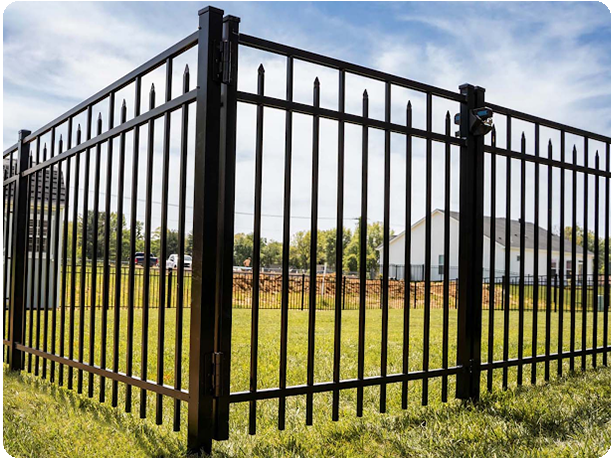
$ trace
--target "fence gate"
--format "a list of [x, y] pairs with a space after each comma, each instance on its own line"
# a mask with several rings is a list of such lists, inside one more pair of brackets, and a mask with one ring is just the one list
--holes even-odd
[[[349, 404], [359, 417], [372, 399], [371, 388], [377, 388], [378, 410], [386, 413], [390, 399], [404, 409], [415, 397], [426, 405], [435, 389], [444, 403], [455, 389], [455, 398], [478, 400], [483, 372], [490, 392], [499, 376], [506, 390], [511, 371], [524, 383], [523, 365], [530, 365], [530, 382], [550, 379], [550, 361], [557, 361], [557, 374], [599, 357], [606, 366], [609, 346], [610, 258], [609, 222], [610, 138], [487, 103], [484, 88], [464, 84], [454, 92], [240, 33], [238, 19], [210, 6], [199, 12], [199, 30], [35, 132], [20, 130], [18, 142], [4, 152], [4, 358], [12, 370], [27, 370], [104, 400], [109, 387], [111, 403], [162, 423], [167, 419], [177, 431], [186, 420], [189, 449], [211, 452], [212, 440], [228, 439], [231, 404], [243, 415], [251, 435], [270, 411], [257, 415], [266, 400], [277, 400], [276, 417], [279, 429], [286, 429], [288, 398], [304, 397], [303, 419], [309, 426], [322, 408], [314, 397], [331, 393], [331, 418], [337, 421]], [[349, 142], [357, 139], [359, 179], [358, 276], [333, 276], [328, 308], [317, 303], [319, 203], [324, 184], [321, 121], [337, 125], [336, 184], [335, 267], [344, 266], [344, 209], [348, 206]], [[283, 212], [279, 315], [274, 337], [263, 301], [262, 218], [265, 115], [271, 108], [284, 113], [283, 172]], [[237, 166], [237, 113], [240, 105], [255, 106], [253, 238], [250, 297], [233, 298], [233, 288], [246, 274], [233, 274]], [[311, 143], [309, 270], [302, 278], [300, 307], [293, 307], [290, 265], [292, 178], [296, 166], [294, 124], [296, 116], [309, 116]], [[405, 230], [399, 266], [417, 264], [412, 258], [423, 247], [423, 277], [411, 283], [411, 268], [391, 271], [392, 203], [393, 137], [401, 139]], [[247, 48], [281, 57], [285, 64], [285, 98], [272, 97], [265, 91], [266, 73], [262, 64], [257, 71], [257, 91], [238, 90], [238, 53]], [[382, 132], [382, 213], [381, 276], [375, 281], [367, 267], [372, 163], [377, 152], [372, 149], [372, 132]], [[306, 63], [337, 73], [337, 108], [322, 106], [322, 83], [315, 77], [310, 104], [294, 100], [295, 66]], [[348, 109], [348, 92], [366, 78], [382, 86], [383, 117], [372, 113], [370, 95], [364, 90], [359, 111]], [[192, 48], [197, 56], [197, 85], [192, 90], [188, 66], [182, 75], [177, 96], [175, 70]], [[164, 97], [157, 105], [155, 83], [143, 101], [142, 94], [159, 68]], [[298, 336], [304, 351], [297, 351], [290, 334], [294, 323], [301, 324]], [[175, 249], [179, 255], [176, 269], [167, 271], [163, 265]], [[440, 189], [445, 209], [437, 213], [433, 196]], [[279, 358], [278, 373], [257, 364]], [[457, 279], [451, 279], [451, 261], [457, 246]], [[191, 275], [186, 275], [184, 254], [192, 250]], [[172, 247], [170, 222], [176, 215], [177, 241]], [[452, 111], [438, 117], [436, 107], [443, 102]], [[347, 295], [355, 295], [356, 308], [345, 308]], [[325, 354], [330, 357], [329, 373], [320, 370]], [[422, 193], [415, 192], [417, 177], [425, 177]], [[511, 205], [518, 200], [520, 212], [514, 221]], [[231, 361], [246, 361], [231, 372]], [[376, 302], [369, 291], [377, 283]], [[403, 104], [400, 119], [393, 107]], [[457, 197], [459, 212], [451, 211]]]

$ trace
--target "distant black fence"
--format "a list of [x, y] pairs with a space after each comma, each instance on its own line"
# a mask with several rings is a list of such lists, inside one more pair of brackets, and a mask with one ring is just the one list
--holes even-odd
[[[109, 388], [111, 404], [155, 419], [155, 423], [171, 422], [176, 431], [186, 424], [189, 451], [211, 453], [212, 442], [230, 438], [230, 405], [244, 404], [249, 433], [256, 434], [261, 400], [278, 400], [278, 429], [286, 429], [287, 397], [305, 398], [305, 424], [313, 424], [316, 394], [331, 393], [331, 419], [339, 420], [341, 395], [355, 397], [355, 414], [362, 417], [367, 386], [379, 388], [378, 410], [386, 412], [390, 385], [405, 410], [418, 382], [422, 405], [427, 405], [436, 380], [444, 403], [454, 388], [457, 399], [476, 401], [480, 398], [482, 373], [487, 375], [487, 390], [493, 391], [495, 375], [502, 374], [500, 387], [509, 388], [509, 368], [517, 369], [517, 385], [524, 384], [523, 370], [528, 368], [534, 385], [543, 367], [546, 382], [553, 371], [608, 364], [610, 284], [610, 138], [489, 103], [482, 87], [465, 84], [452, 91], [238, 32], [240, 20], [210, 6], [200, 11], [198, 30], [35, 132], [20, 130], [17, 143], [4, 151], [4, 288], [7, 298], [3, 324], [4, 358], [11, 370], [26, 370], [106, 402]], [[361, 169], [360, 203], [357, 277], [322, 277], [317, 266], [320, 178], [320, 120], [337, 125], [335, 266], [344, 266], [345, 156], [354, 153]], [[383, 133], [382, 216], [382, 260], [390, 260], [392, 197], [404, 206], [404, 228], [411, 228], [416, 213], [413, 204], [424, 212], [422, 237], [407, 231], [402, 265], [410, 266], [412, 253], [423, 250], [423, 280], [383, 264], [379, 280], [369, 271], [368, 220], [372, 220], [369, 136], [374, 129]], [[269, 109], [284, 112], [285, 124], [274, 128], [285, 133], [283, 173], [273, 178], [283, 181], [283, 231], [280, 275], [266, 274], [261, 257], [265, 133], [264, 116]], [[253, 271], [247, 275], [233, 272], [235, 224], [237, 105], [254, 106]], [[294, 113], [312, 120], [310, 200], [310, 231], [308, 276], [290, 276], [292, 200]], [[273, 97], [267, 91], [264, 65], [258, 67], [256, 91], [238, 91], [238, 53], [247, 47], [285, 62], [285, 97]], [[311, 102], [294, 100], [294, 63], [337, 73], [338, 104], [322, 107], [320, 80], [314, 79]], [[192, 271], [157, 269], [150, 264], [154, 232], [159, 220], [159, 257], [163, 261], [169, 257], [169, 220], [177, 222], [178, 254], [186, 253], [186, 236], [192, 229]], [[332, 376], [321, 381], [316, 372], [320, 356], [317, 330], [319, 309], [330, 309], [331, 334], [325, 338], [332, 356]], [[261, 308], [279, 308], [278, 353], [263, 354]], [[392, 134], [404, 140], [403, 168], [395, 169], [406, 178], [405, 197], [391, 193]], [[383, 92], [383, 117], [371, 113], [368, 91], [356, 93], [348, 80], [377, 82]], [[307, 346], [305, 355], [291, 355], [289, 310], [305, 309], [300, 338]], [[348, 358], [343, 352], [344, 310], [356, 310], [357, 347]], [[177, 79], [172, 66], [194, 47], [197, 55], [197, 81], [191, 81], [188, 66]], [[275, 382], [262, 388], [260, 360], [278, 363]], [[361, 131], [361, 150], [345, 149], [345, 127], [351, 125]], [[434, 228], [433, 187], [440, 187], [445, 201], [439, 227]], [[125, 275], [122, 261], [137, 252], [137, 239], [143, 234], [145, 259], [142, 269], [131, 259]], [[244, 358], [243, 389], [230, 385], [234, 358]], [[373, 369], [372, 330], [365, 311], [378, 308], [376, 362]], [[393, 332], [402, 359], [392, 374], [388, 356]], [[526, 274], [542, 272], [555, 265], [571, 275], [559, 280], [551, 272], [535, 280]], [[291, 364], [305, 370], [304, 380], [290, 386]], [[238, 344], [235, 308], [250, 308], [241, 327]], [[157, 68], [163, 70], [162, 85], [142, 85]], [[578, 234], [594, 228], [593, 255]], [[459, 164], [459, 190], [452, 199], [453, 164]], [[457, 228], [451, 226], [452, 202], [460, 201]], [[579, 265], [593, 256], [596, 279]], [[485, 234], [489, 237], [489, 266], [483, 270]], [[414, 193], [413, 176], [424, 178], [423, 192]], [[553, 233], [553, 228], [572, 229], [569, 240]], [[500, 265], [510, 275], [519, 263], [518, 276], [498, 277]], [[422, 106], [416, 111], [426, 124], [413, 124], [414, 104]], [[357, 372], [342, 380], [348, 359]], [[546, 256], [538, 256], [527, 266], [528, 249]], [[449, 262], [457, 250], [457, 276]], [[513, 169], [519, 169], [519, 184], [512, 185]], [[528, 137], [516, 130], [518, 121], [528, 130]], [[457, 115], [439, 110], [442, 106], [460, 110]], [[416, 144], [422, 145], [418, 161], [413, 161]], [[346, 97], [358, 95], [357, 104], [346, 104]], [[177, 197], [176, 211], [168, 211], [172, 197]], [[519, 216], [512, 215], [512, 202], [519, 203]], [[534, 170], [534, 183], [527, 185], [528, 170]], [[487, 217], [484, 204], [486, 189], [490, 193]], [[501, 146], [494, 120], [505, 137]], [[546, 174], [546, 188], [541, 189], [540, 173]], [[193, 207], [186, 193], [193, 188]], [[399, 117], [392, 100], [402, 107]], [[540, 209], [526, 216], [526, 208]], [[421, 333], [415, 336], [416, 319]], [[547, 198], [546, 211], [540, 193]]]
[[[118, 277], [113, 266], [111, 272], [109, 289], [114, 293], [119, 279], [119, 294], [109, 297], [108, 307], [114, 307], [116, 300], [121, 308], [129, 307], [130, 297], [127, 287], [130, 275], [134, 277], [134, 289], [133, 300], [135, 308], [143, 308], [143, 292], [146, 277], [144, 268], [136, 268], [132, 274], [124, 267]], [[581, 309], [585, 303], [589, 309], [602, 311], [604, 307], [605, 282], [604, 275], [588, 275], [585, 280], [581, 275], [575, 281], [580, 288], [575, 291], [575, 307]], [[178, 296], [179, 278], [177, 269], [167, 269], [164, 277], [166, 283], [164, 308], [177, 308], [179, 298], [184, 309], [191, 306], [192, 270], [185, 270], [183, 276], [183, 296]], [[282, 309], [283, 277], [280, 273], [260, 273], [259, 309]], [[92, 297], [91, 292], [92, 285], [100, 285], [104, 277], [103, 269], [96, 270], [97, 282], [92, 284], [93, 269], [89, 264], [83, 277], [80, 265], [76, 265], [76, 278], [85, 282], [75, 284], [75, 307], [80, 307], [83, 297], [85, 307], [90, 307], [93, 301], [97, 308], [102, 307], [102, 291]], [[309, 310], [310, 279], [307, 274], [291, 274], [288, 283], [288, 308], [292, 310]], [[253, 273], [233, 272], [233, 307], [237, 309], [249, 309], [253, 307]], [[335, 274], [321, 275], [317, 277], [315, 292], [317, 310], [335, 310], [336, 284]], [[538, 276], [535, 281], [534, 276], [525, 276], [523, 284], [524, 292], [523, 310], [531, 310], [534, 305], [533, 299], [536, 286], [538, 286], [538, 309], [546, 310], [547, 304], [547, 276]], [[430, 309], [441, 309], [447, 303], [451, 309], [457, 309], [458, 293], [456, 280], [449, 280], [449, 300], [444, 301], [444, 281], [430, 281]], [[550, 288], [551, 306], [555, 313], [561, 303], [566, 311], [571, 311], [571, 277], [566, 277], [563, 288], [558, 276], [553, 275]], [[359, 310], [360, 280], [355, 276], [342, 276], [341, 310]], [[494, 302], [490, 303], [490, 278], [483, 278], [483, 309], [489, 309], [490, 305], [497, 310], [504, 310], [506, 276], [494, 277]], [[383, 278], [366, 280], [365, 309], [381, 309], [383, 305]], [[403, 280], [390, 279], [388, 283], [388, 305], [391, 310], [404, 308], [405, 284]], [[425, 306], [425, 285], [423, 281], [410, 281], [406, 293], [411, 300], [409, 307], [422, 310]], [[152, 267], [149, 274], [149, 308], [159, 308], [160, 270]], [[519, 276], [509, 276], [509, 309], [514, 312], [520, 309], [520, 289], [522, 285]], [[56, 306], [72, 303], [68, 295], [65, 299], [57, 299]], [[71, 268], [67, 267], [66, 276], [69, 282], [72, 275]], [[586, 300], [584, 302], [582, 284], [586, 282]], [[80, 296], [81, 284], [85, 287], [87, 294]], [[51, 301], [49, 307], [54, 307]]]

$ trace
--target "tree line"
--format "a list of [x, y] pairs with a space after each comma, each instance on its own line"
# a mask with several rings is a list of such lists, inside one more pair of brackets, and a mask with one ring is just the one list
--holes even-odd
[[[86, 225], [85, 250], [86, 258], [91, 260], [95, 257], [99, 260], [103, 259], [106, 248], [104, 241], [106, 212], [98, 212], [98, 230], [95, 236], [94, 231], [95, 215], [93, 211], [88, 211]], [[117, 213], [111, 211], [109, 221], [110, 225], [109, 250], [109, 258], [115, 261], [117, 252], [117, 240], [116, 236], [119, 222]], [[123, 260], [130, 259], [134, 254], [130, 253], [130, 244], [131, 232], [124, 217], [122, 221], [121, 255]], [[171, 229], [167, 229], [167, 255], [179, 253], [179, 231]], [[135, 227], [135, 252], [145, 252], [145, 234], [143, 222], [137, 221]], [[83, 250], [83, 234], [84, 220], [81, 214], [77, 220], [77, 240], [76, 249], [77, 259], [81, 258]], [[151, 234], [151, 255], [160, 256], [160, 244], [161, 228], [157, 227]], [[68, 228], [67, 252], [71, 257], [72, 251], [72, 238], [74, 222], [70, 222]], [[193, 247], [193, 236], [191, 232], [185, 238], [185, 253], [191, 254]], [[94, 241], [97, 241], [97, 249], [94, 253]]]
[[[359, 221], [354, 229], [344, 228], [342, 233], [343, 263], [343, 271], [358, 272], [360, 252], [360, 226]], [[305, 270], [309, 268], [310, 259], [311, 231], [298, 231], [291, 238], [290, 245], [289, 264], [291, 268]], [[317, 264], [326, 266], [329, 271], [336, 271], [336, 228], [326, 230], [317, 230]], [[383, 243], [383, 226], [379, 221], [367, 225], [367, 240], [366, 271], [371, 272], [378, 270], [380, 259], [380, 255], [376, 248]], [[237, 233], [234, 238], [234, 266], [250, 266], [252, 262], [254, 237], [253, 233]], [[261, 267], [277, 267], [282, 265], [282, 243], [271, 239], [261, 238]]]

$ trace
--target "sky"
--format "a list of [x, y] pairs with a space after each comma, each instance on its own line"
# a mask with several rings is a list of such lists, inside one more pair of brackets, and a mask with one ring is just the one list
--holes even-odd
[[[241, 32], [377, 69], [453, 91], [466, 82], [486, 88], [486, 101], [609, 136], [611, 129], [611, 14], [604, 4], [595, 2], [313, 2], [218, 3], [213, 5], [241, 18]], [[198, 10], [207, 4], [195, 2], [16, 2], [9, 5], [3, 15], [3, 148], [14, 144], [18, 129], [37, 129], [197, 29]], [[264, 116], [263, 236], [277, 240], [282, 239], [284, 112], [266, 109]], [[236, 232], [253, 231], [255, 108], [241, 103], [238, 108]], [[311, 117], [294, 115], [294, 158], [292, 174], [291, 233], [308, 229], [311, 203]], [[335, 228], [336, 218], [337, 122], [321, 120], [319, 229]], [[255, 92], [258, 66], [262, 63], [266, 70], [266, 95], [285, 98], [285, 61], [280, 57], [241, 47], [239, 54], [239, 90]], [[347, 125], [344, 223], [353, 229], [360, 211], [361, 161], [361, 128]], [[297, 61], [295, 65], [294, 100], [310, 104], [313, 81], [316, 76], [321, 80], [322, 106], [335, 109], [337, 105], [337, 72]], [[371, 129], [369, 143], [369, 221], [383, 220], [383, 132]], [[391, 225], [396, 234], [405, 229], [404, 137], [392, 135]], [[383, 118], [383, 84], [349, 75], [347, 79], [347, 111], [360, 114], [363, 89], [368, 89], [372, 118]], [[414, 126], [425, 128], [424, 95], [394, 87], [392, 91], [392, 121], [402, 123], [408, 99], [414, 104]], [[424, 216], [424, 141], [414, 139], [413, 222]], [[176, 228], [178, 220], [178, 119], [173, 118], [169, 227]], [[443, 208], [443, 145], [433, 145], [433, 207]], [[161, 151], [155, 146], [153, 229], [160, 224]], [[195, 49], [174, 62], [173, 98], [179, 93], [184, 64], [189, 63], [195, 83]], [[457, 113], [458, 106], [435, 98], [433, 130], [442, 132], [445, 112]], [[512, 145], [517, 151], [522, 130], [526, 130], [529, 155], [534, 153], [534, 128], [526, 123], [514, 122]], [[458, 207], [458, 149], [452, 148], [452, 210]], [[158, 102], [163, 99], [163, 68], [143, 80], [144, 92], [155, 82]], [[558, 134], [542, 131], [541, 152], [552, 135], [555, 157], [560, 158]], [[188, 229], [191, 225], [191, 203], [194, 181], [193, 170], [188, 170]], [[583, 140], [568, 138], [565, 156], [568, 160], [574, 142], [583, 163]], [[538, 208], [541, 222], [545, 221], [546, 192], [541, 192]], [[144, 188], [139, 186], [138, 218], [144, 219]], [[504, 187], [505, 163], [498, 160], [498, 187]], [[590, 143], [588, 154], [591, 166], [602, 144]], [[504, 188], [498, 188], [498, 216], [504, 215]], [[133, 109], [133, 95], [126, 89], [116, 99], [126, 97], [129, 114]], [[534, 167], [527, 167], [528, 190], [534, 188]], [[512, 163], [513, 190], [519, 183], [518, 164]], [[535, 205], [527, 196], [527, 220], [533, 220]], [[519, 215], [519, 196], [512, 196], [512, 217]], [[156, 145], [161, 144], [161, 121], [156, 124]], [[541, 189], [546, 190], [546, 169], [541, 169]], [[108, 121], [107, 108], [100, 105], [104, 124]], [[559, 189], [560, 175], [555, 171], [554, 190]], [[144, 184], [145, 165], [138, 170]], [[196, 109], [190, 108], [192, 127]], [[111, 189], [118, 189], [115, 173]], [[587, 188], [594, 197], [594, 181]], [[490, 195], [486, 188], [486, 214]], [[554, 222], [560, 206], [554, 205]], [[505, 142], [504, 133], [499, 133], [499, 142]], [[190, 161], [195, 146], [190, 142]], [[504, 117], [494, 120], [504, 126]], [[124, 209], [131, 203], [125, 198]]]

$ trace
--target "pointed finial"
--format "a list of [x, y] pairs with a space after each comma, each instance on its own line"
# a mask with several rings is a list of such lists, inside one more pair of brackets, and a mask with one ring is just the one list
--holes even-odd
[[100, 111], [98, 117], [98, 121], [101, 121], [102, 120], [102, 116]]
[[522, 131], [522, 135], [521, 137], [522, 141], [525, 141], [525, 132]]
[[573, 153], [576, 153], [578, 151], [576, 149], [576, 145], [573, 145]]
[[265, 70], [263, 65], [262, 62], [258, 68], [258, 73], [262, 74], [265, 73]]
[[552, 141], [550, 138], [548, 142], [548, 147], [551, 148], [552, 146]]
[[121, 107], [124, 108], [126, 108], [126, 102], [125, 97], [122, 102], [122, 103]]
[[315, 87], [319, 87], [320, 86], [320, 82], [317, 76], [314, 81], [314, 85]]
[[189, 66], [190, 65], [186, 64], [184, 72], [184, 74], [188, 74], [189, 72]]
[[77, 131], [81, 131], [81, 126], [79, 122], [77, 129]]
[[155, 87], [154, 83], [152, 83], [150, 91], [153, 92], [155, 92]]
[[450, 120], [450, 113], [448, 110], [446, 113], [446, 120]]
[[60, 134], [59, 138], [59, 142], [62, 142], [62, 134]]
[[368, 98], [368, 93], [366, 89], [365, 89], [363, 93], [363, 97], [366, 98]]
[[410, 99], [407, 104], [407, 109], [412, 109], [412, 104]]

